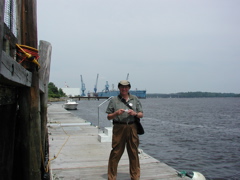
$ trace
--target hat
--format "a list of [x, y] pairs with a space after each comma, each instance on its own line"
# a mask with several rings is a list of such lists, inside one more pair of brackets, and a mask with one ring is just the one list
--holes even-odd
[[129, 86], [130, 89], [131, 87], [131, 85], [129, 81], [125, 80], [121, 80], [118, 84], [118, 88], [120, 86]]

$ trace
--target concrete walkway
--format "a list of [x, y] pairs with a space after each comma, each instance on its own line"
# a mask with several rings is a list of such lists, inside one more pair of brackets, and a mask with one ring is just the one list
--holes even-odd
[[[108, 159], [111, 149], [111, 142], [98, 142], [98, 128], [93, 126], [88, 122], [71, 114], [71, 112], [64, 109], [61, 104], [53, 104], [48, 107], [48, 122], [50, 157], [50, 164], [51, 180], [107, 180], [107, 171]], [[172, 168], [143, 152], [140, 153], [141, 175], [141, 180], [186, 180], [190, 178], [181, 178], [176, 175], [176, 170]], [[118, 166], [118, 180], [130, 180], [129, 171], [129, 163], [126, 150]]]

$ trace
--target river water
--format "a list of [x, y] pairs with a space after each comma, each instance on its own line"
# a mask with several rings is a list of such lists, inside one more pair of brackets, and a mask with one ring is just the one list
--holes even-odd
[[[196, 171], [201, 172], [209, 180], [240, 180], [240, 98], [154, 98], [140, 99], [144, 112], [144, 117], [141, 121], [145, 129], [145, 134], [140, 136], [140, 147], [144, 152], [165, 163], [179, 171], [183, 170]], [[78, 110], [70, 112], [90, 122], [94, 125], [105, 126], [111, 126], [111, 123], [107, 120], [105, 111], [108, 102], [102, 103], [107, 100], [79, 100]], [[158, 171], [161, 173], [161, 169]]]

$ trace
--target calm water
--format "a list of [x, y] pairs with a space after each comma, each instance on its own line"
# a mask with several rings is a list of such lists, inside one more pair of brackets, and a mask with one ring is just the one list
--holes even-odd
[[[170, 98], [168, 99], [158, 98], [141, 99], [144, 111], [144, 117], [142, 121], [146, 133], [140, 137], [140, 148], [148, 154], [178, 170], [185, 170], [198, 171], [205, 175], [208, 179], [212, 180], [229, 179], [233, 180], [240, 179], [240, 98], [196, 98], [184, 99]], [[105, 110], [108, 102], [98, 107], [104, 100], [97, 101], [93, 100], [83, 100], [79, 102], [78, 110], [70, 112], [90, 122], [94, 125], [98, 125], [98, 118], [100, 121], [100, 126], [110, 126], [110, 122], [106, 118]]]

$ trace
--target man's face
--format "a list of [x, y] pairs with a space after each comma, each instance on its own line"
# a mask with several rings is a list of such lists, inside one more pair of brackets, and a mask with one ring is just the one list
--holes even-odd
[[128, 84], [127, 86], [119, 86], [120, 93], [123, 95], [125, 95], [129, 93], [130, 86], [129, 88]]

